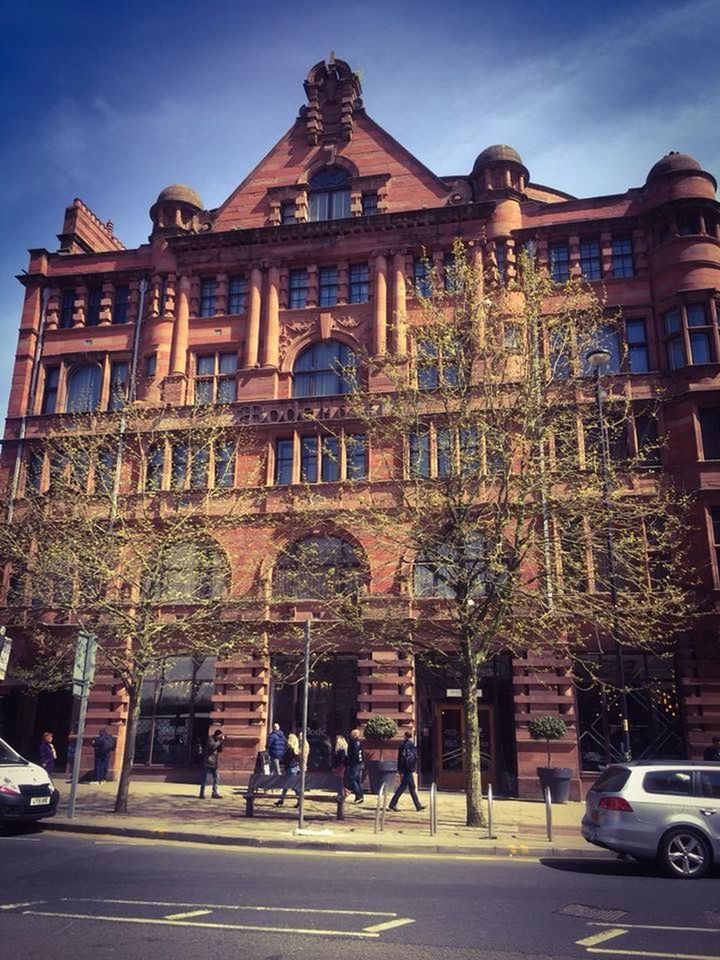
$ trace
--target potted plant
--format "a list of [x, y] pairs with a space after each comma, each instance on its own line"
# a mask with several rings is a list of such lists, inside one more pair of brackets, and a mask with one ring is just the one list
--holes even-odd
[[396, 737], [398, 732], [398, 727], [395, 721], [385, 715], [372, 715], [365, 725], [364, 730], [365, 746], [371, 749], [376, 745], [379, 751], [379, 759], [367, 759], [366, 764], [371, 792], [378, 793], [382, 784], [385, 783], [389, 787], [393, 785], [397, 774], [397, 766], [395, 760], [384, 761], [384, 750], [388, 743]]
[[537, 773], [544, 797], [546, 788], [550, 788], [550, 795], [552, 803], [566, 803], [569, 797], [572, 770], [568, 768], [553, 767], [551, 763], [551, 756], [550, 741], [564, 738], [568, 731], [565, 723], [558, 715], [540, 715], [529, 721], [528, 728], [533, 739], [546, 741], [547, 755], [547, 767], [537, 767]]

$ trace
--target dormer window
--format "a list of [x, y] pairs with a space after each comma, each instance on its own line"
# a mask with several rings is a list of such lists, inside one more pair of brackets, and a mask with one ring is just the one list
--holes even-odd
[[350, 175], [345, 171], [336, 167], [330, 167], [322, 170], [311, 179], [309, 185], [309, 221], [323, 221], [350, 217]]

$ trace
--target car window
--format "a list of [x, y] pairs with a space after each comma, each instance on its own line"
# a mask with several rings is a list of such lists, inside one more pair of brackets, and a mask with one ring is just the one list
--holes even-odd
[[0, 763], [5, 765], [10, 764], [21, 765], [25, 765], [26, 761], [21, 757], [4, 741], [0, 739]]
[[703, 797], [710, 797], [720, 799], [720, 770], [716, 771], [700, 771], [700, 792]]
[[622, 767], [608, 767], [595, 782], [591, 789], [596, 791], [613, 792], [619, 792], [625, 785], [630, 775], [630, 771], [626, 768]]
[[665, 770], [661, 771], [648, 772], [644, 778], [643, 785], [646, 792], [654, 794], [661, 794], [689, 796], [692, 792], [692, 771]]

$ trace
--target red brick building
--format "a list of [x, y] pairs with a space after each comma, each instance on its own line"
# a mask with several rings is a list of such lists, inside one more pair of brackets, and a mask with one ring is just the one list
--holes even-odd
[[[633, 397], [642, 401], [659, 382], [666, 392], [661, 424], [670, 438], [661, 465], [698, 493], [694, 538], [710, 612], [720, 585], [720, 335], [720, 217], [714, 178], [686, 153], [670, 153], [652, 166], [644, 184], [617, 195], [579, 199], [534, 181], [517, 151], [500, 145], [481, 150], [470, 172], [450, 176], [431, 172], [366, 114], [358, 78], [346, 63], [337, 60], [313, 66], [304, 85], [307, 100], [289, 130], [218, 209], [207, 210], [195, 190], [175, 184], [162, 190], [150, 208], [150, 242], [128, 250], [80, 199], [66, 210], [58, 250], [33, 249], [30, 255], [5, 436], [4, 475], [16, 497], [46, 482], [47, 467], [35, 450], [50, 417], [90, 409], [114, 409], [129, 395], [170, 404], [232, 403], [240, 419], [256, 425], [263, 439], [267, 503], [280, 503], [291, 485], [309, 481], [330, 498], [347, 478], [372, 477], [372, 462], [363, 446], [340, 441], [331, 459], [301, 419], [306, 406], [343, 421], [342, 386], [334, 369], [362, 346], [375, 355], [412, 350], [400, 318], [415, 309], [410, 282], [423, 279], [423, 252], [440, 264], [459, 235], [480, 262], [512, 279], [519, 246], [530, 239], [558, 282], [579, 274], [603, 286], [610, 306], [621, 308], [627, 348], [625, 375]], [[532, 795], [541, 751], [526, 733], [529, 712], [561, 712], [572, 734], [557, 747], [557, 761], [589, 774], [619, 749], [611, 704], [554, 660], [499, 656], [484, 670], [481, 709], [487, 772], [499, 791]], [[423, 777], [449, 787], [462, 785], [462, 711], [454, 689], [441, 677], [390, 651], [338, 653], [313, 676], [311, 716], [319, 742], [380, 711], [418, 730]], [[222, 723], [228, 735], [225, 769], [238, 775], [251, 767], [272, 718], [294, 727], [299, 709], [295, 688], [274, 683], [269, 661], [195, 665], [180, 659], [175, 666], [176, 690], [200, 685], [200, 698], [190, 722], [186, 703], [149, 688], [135, 762], [160, 772], [188, 763], [209, 722]], [[680, 645], [675, 661], [626, 654], [634, 755], [696, 756], [720, 729], [720, 662], [715, 615], [711, 611]], [[13, 684], [0, 684], [0, 723], [7, 737], [52, 726], [70, 728], [70, 697], [48, 695], [22, 708]], [[100, 674], [91, 694], [88, 738], [107, 723], [122, 739], [124, 701], [111, 676]], [[267, 543], [257, 568], [282, 570], [276, 544]], [[168, 483], [172, 466], [160, 464], [160, 484]], [[612, 681], [613, 657], [599, 669]], [[369, 391], [386, 388], [370, 378]]]

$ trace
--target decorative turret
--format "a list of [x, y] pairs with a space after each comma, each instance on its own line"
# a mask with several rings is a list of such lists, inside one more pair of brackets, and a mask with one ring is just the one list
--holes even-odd
[[336, 59], [333, 52], [328, 62], [321, 61], [311, 69], [305, 82], [304, 87], [308, 100], [308, 105], [301, 108], [299, 117], [305, 121], [309, 143], [315, 145], [321, 142], [330, 143], [341, 141], [350, 141], [352, 137], [355, 112], [363, 109], [360, 80], [345, 61]]
[[646, 189], [657, 201], [662, 202], [673, 199], [692, 197], [714, 198], [717, 187], [717, 183], [712, 175], [702, 169], [700, 163], [688, 154], [675, 151], [671, 151], [653, 165], [647, 176]]
[[473, 182], [476, 198], [492, 191], [511, 189], [523, 194], [529, 178], [529, 173], [517, 151], [511, 147], [501, 144], [497, 144], [488, 147], [481, 152], [476, 159], [471, 176]]
[[196, 233], [202, 228], [200, 215], [203, 211], [203, 203], [197, 192], [188, 186], [180, 184], [173, 184], [163, 189], [150, 210], [150, 216], [153, 222], [152, 237], [161, 234], [167, 236], [185, 233]]

